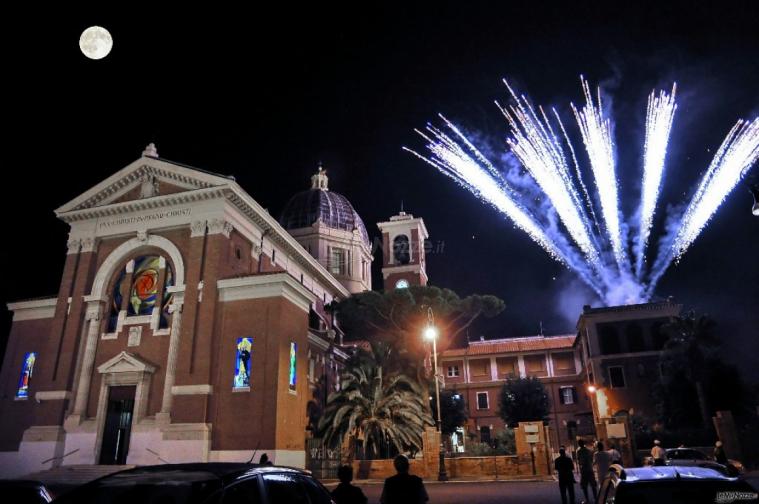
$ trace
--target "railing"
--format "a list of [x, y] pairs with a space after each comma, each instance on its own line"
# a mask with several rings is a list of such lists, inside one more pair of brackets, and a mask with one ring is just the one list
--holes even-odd
[[56, 460], [63, 460], [64, 458], [77, 452], [81, 450], [78, 448], [74, 450], [72, 450], [72, 451], [60, 456], [50, 458], [45, 460], [41, 462], [41, 464], [45, 464]]

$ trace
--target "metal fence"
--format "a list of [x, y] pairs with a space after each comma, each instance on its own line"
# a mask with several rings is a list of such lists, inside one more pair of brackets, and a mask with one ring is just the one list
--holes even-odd
[[336, 479], [338, 469], [340, 466], [340, 447], [332, 448], [325, 445], [321, 439], [317, 438], [306, 439], [306, 468], [318, 479]]

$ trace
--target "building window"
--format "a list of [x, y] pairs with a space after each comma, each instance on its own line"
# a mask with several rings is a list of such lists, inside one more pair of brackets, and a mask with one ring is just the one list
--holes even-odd
[[482, 359], [480, 360], [474, 360], [469, 362], [471, 376], [487, 376], [489, 373], [489, 361]]
[[610, 383], [612, 388], [625, 388], [626, 386], [624, 372], [622, 366], [610, 366], [608, 369], [609, 373], [609, 377]]
[[18, 387], [16, 394], [16, 398], [21, 399], [27, 399], [29, 392], [29, 385], [32, 377], [34, 365], [36, 360], [36, 352], [27, 352], [24, 356]]
[[239, 247], [236, 247], [235, 250], [235, 255], [238, 261], [239, 260], [240, 260], [242, 256], [241, 251]]
[[651, 327], [651, 334], [654, 347], [657, 350], [662, 350], [666, 344], [668, 339], [668, 336], [664, 326], [665, 323], [661, 321], [654, 322]]
[[619, 338], [617, 331], [614, 327], [608, 326], [604, 327], [601, 327], [599, 331], [599, 341], [601, 354], [607, 355], [612, 354], [621, 353], [621, 350]]
[[448, 366], [447, 375], [449, 377], [460, 377], [459, 368], [457, 365], [452, 365], [454, 366]]
[[477, 395], [477, 409], [480, 410], [485, 410], [489, 409], [488, 393], [486, 392], [478, 392]]
[[560, 387], [560, 400], [561, 404], [569, 405], [577, 403], [577, 393], [575, 387], [569, 386], [564, 387]]
[[[107, 332], [116, 332], [118, 317], [122, 307], [126, 307], [126, 316], [139, 316], [152, 315], [153, 310], [157, 305], [160, 309], [159, 328], [167, 328], [169, 319], [168, 309], [174, 295], [165, 290], [174, 284], [172, 269], [163, 257], [150, 255], [137, 257], [129, 265], [129, 273], [126, 268], [122, 271], [113, 288], [111, 299], [111, 307]], [[161, 280], [161, 271], [165, 267], [165, 274], [163, 280], [163, 285], [159, 285]], [[126, 303], [123, 296], [127, 296]]]
[[491, 442], [491, 434], [490, 427], [488, 426], [481, 426], [480, 429], [480, 439], [481, 443], [490, 444]]
[[405, 265], [410, 263], [410, 251], [409, 240], [408, 236], [404, 235], [399, 235], [394, 238], [393, 243], [393, 252], [395, 264]]
[[289, 378], [288, 383], [290, 392], [295, 393], [296, 389], [297, 372], [297, 345], [294, 341], [290, 343], [289, 362]]
[[518, 362], [516, 358], [497, 358], [496, 361], [497, 368], [498, 370], [499, 378], [513, 378], [518, 376]]
[[554, 375], [569, 375], [575, 373], [575, 367], [574, 354], [567, 352], [568, 353], [553, 354], [552, 357], [554, 366]]
[[628, 352], [642, 352], [646, 350], [643, 335], [643, 331], [640, 325], [635, 322], [627, 324], [626, 330], [627, 348]]
[[545, 355], [534, 355], [532, 356], [526, 356], [524, 359], [526, 370], [528, 376], [547, 376]]
[[237, 340], [235, 367], [235, 372], [233, 384], [233, 388], [238, 389], [250, 388], [250, 362], [253, 339], [250, 337], [244, 337]]
[[347, 266], [347, 250], [340, 248], [331, 248], [330, 267], [330, 272], [333, 274], [342, 275], [346, 275]]

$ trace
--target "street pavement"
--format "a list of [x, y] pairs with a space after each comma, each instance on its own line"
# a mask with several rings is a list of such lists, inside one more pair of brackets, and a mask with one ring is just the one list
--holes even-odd
[[[462, 482], [458, 481], [441, 483], [432, 481], [424, 483], [430, 498], [430, 504], [556, 504], [561, 502], [557, 481], [488, 481], [480, 482], [472, 481]], [[367, 496], [370, 504], [378, 504], [382, 489], [382, 482], [359, 482], [354, 483], [361, 488]], [[754, 472], [746, 475], [745, 479], [755, 488], [759, 491], [759, 472]], [[575, 487], [576, 503], [583, 502], [582, 493], [578, 483]], [[330, 484], [330, 489], [335, 488]]]
[[[492, 481], [490, 482], [448, 482], [444, 483], [432, 482], [425, 482], [427, 491], [430, 497], [430, 504], [496, 504], [555, 504], [561, 502], [557, 482], [511, 481]], [[367, 496], [370, 504], [375, 504], [379, 503], [382, 487], [382, 483], [365, 483], [357, 482]], [[577, 503], [581, 502], [581, 493], [577, 487]]]

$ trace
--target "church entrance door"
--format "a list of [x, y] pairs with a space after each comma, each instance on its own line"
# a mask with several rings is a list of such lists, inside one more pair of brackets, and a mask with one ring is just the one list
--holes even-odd
[[112, 464], [121, 465], [126, 464], [133, 415], [136, 386], [110, 386], [109, 391], [99, 464]]

